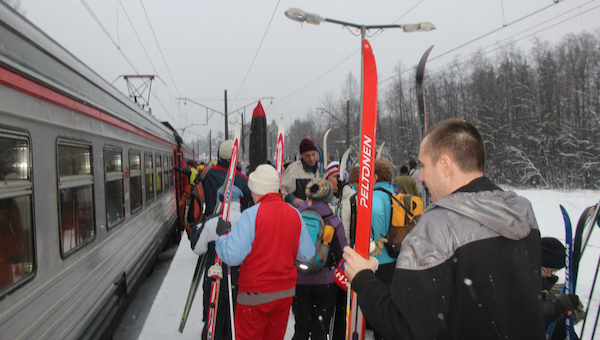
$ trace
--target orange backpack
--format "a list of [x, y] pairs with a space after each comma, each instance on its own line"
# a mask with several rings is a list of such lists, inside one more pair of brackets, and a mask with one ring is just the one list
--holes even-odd
[[202, 181], [211, 166], [206, 166], [203, 170], [201, 174], [197, 176], [193, 184], [187, 184], [182, 193], [178, 208], [178, 214], [182, 225], [188, 234], [188, 238], [191, 238], [193, 233], [193, 226], [202, 221], [205, 215], [204, 212], [205, 202]]
[[385, 245], [390, 257], [397, 257], [400, 251], [402, 241], [406, 236], [415, 226], [424, 210], [424, 205], [422, 200], [420, 197], [401, 193], [394, 194], [382, 188], [378, 188], [374, 190], [382, 191], [389, 195], [391, 199], [391, 219], [388, 233], [386, 236], [387, 242]]

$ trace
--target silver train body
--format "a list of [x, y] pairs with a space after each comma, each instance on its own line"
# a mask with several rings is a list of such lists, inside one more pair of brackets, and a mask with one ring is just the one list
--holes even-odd
[[0, 339], [93, 339], [110, 337], [116, 318], [150, 269], [160, 249], [179, 226], [176, 207], [183, 179], [172, 168], [181, 166], [182, 157], [190, 157], [190, 151], [172, 128], [154, 119], [49, 37], [0, 1]]

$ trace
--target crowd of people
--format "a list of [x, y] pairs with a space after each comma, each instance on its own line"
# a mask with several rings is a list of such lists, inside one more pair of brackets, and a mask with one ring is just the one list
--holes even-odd
[[[542, 238], [530, 202], [511, 191], [503, 190], [484, 175], [485, 151], [483, 139], [473, 125], [461, 119], [449, 119], [436, 124], [426, 133], [420, 146], [418, 161], [410, 160], [407, 166], [401, 166], [396, 177], [394, 166], [385, 159], [375, 159], [371, 227], [371, 255], [367, 260], [352, 249], [355, 239], [355, 202], [360, 173], [356, 166], [341, 174], [339, 162], [330, 162], [320, 175], [318, 146], [310, 139], [301, 140], [298, 150], [301, 158], [287, 166], [281, 180], [273, 166], [264, 163], [247, 176], [239, 170], [236, 174], [230, 218], [225, 222], [218, 213], [231, 152], [231, 141], [221, 143], [218, 163], [200, 170], [201, 176], [187, 171], [203, 184], [207, 217], [196, 226], [191, 240], [194, 253], [209, 256], [207, 270], [217, 254], [230, 269], [233, 283], [234, 325], [237, 339], [283, 339], [291, 308], [295, 321], [293, 339], [346, 339], [346, 286], [335, 282], [334, 275], [341, 262], [346, 277], [357, 294], [360, 307], [376, 339], [546, 339], [546, 332], [564, 333], [564, 313], [582, 309], [578, 297], [551, 289], [556, 283], [554, 272], [564, 267], [564, 246], [556, 239]], [[386, 191], [424, 197], [427, 192], [431, 201], [417, 224], [402, 242], [399, 254], [390, 253], [385, 245], [392, 214], [391, 196]], [[218, 309], [214, 339], [231, 339], [230, 315], [226, 307]], [[318, 214], [323, 225], [317, 237], [303, 216], [309, 210]], [[211, 276], [204, 274], [204, 317], [208, 315]], [[312, 261], [319, 255], [321, 260], [317, 269], [306, 271], [298, 265]], [[219, 306], [230, 304], [228, 294], [220, 293]], [[221, 292], [227, 291], [226, 280], [222, 280]]]

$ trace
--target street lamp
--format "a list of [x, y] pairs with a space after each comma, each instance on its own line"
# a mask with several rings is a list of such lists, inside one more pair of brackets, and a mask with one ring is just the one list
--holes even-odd
[[350, 149], [350, 126], [349, 105], [349, 101], [348, 99], [347, 103], [346, 122], [344, 122], [340, 119], [327, 110], [323, 108], [315, 108], [330, 115], [331, 117], [335, 119], [341, 123], [346, 125], [346, 149]]
[[413, 24], [405, 24], [401, 25], [397, 24], [387, 25], [361, 25], [328, 18], [324, 18], [314, 13], [308, 13], [296, 8], [291, 8], [284, 13], [289, 19], [303, 23], [304, 22], [311, 24], [319, 25], [322, 22], [329, 22], [360, 29], [362, 34], [362, 38], [364, 38], [364, 33], [366, 29], [376, 29], [397, 28], [401, 28], [406, 33], [430, 31], [435, 29], [435, 25], [429, 22], [424, 22]]
[[[400, 28], [406, 33], [430, 31], [435, 29], [435, 25], [429, 22], [424, 22], [413, 24], [372, 25], [361, 25], [323, 17], [313, 13], [308, 13], [302, 10], [295, 8], [291, 8], [285, 12], [285, 16], [292, 20], [303, 23], [305, 22], [311, 24], [318, 25], [322, 22], [328, 22], [337, 24], [348, 27], [360, 29], [361, 35], [361, 52], [362, 50], [362, 42], [365, 38], [367, 28], [368, 29], [377, 29]], [[348, 100], [347, 121], [347, 146], [349, 149], [349, 102]], [[364, 74], [363, 63], [361, 59], [361, 86], [364, 86]], [[363, 95], [361, 90], [361, 106], [362, 108]], [[361, 121], [362, 119], [362, 111], [361, 113]], [[363, 57], [361, 53], [361, 58]]]

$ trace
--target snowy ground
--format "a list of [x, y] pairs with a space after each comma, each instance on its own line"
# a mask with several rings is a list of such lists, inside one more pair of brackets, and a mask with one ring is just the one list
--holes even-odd
[[[188, 241], [184, 237], [172, 262], [168, 273], [155, 299], [139, 339], [150, 340], [175, 339], [198, 339], [201, 332], [202, 322], [201, 289], [199, 290], [184, 332], [179, 334], [178, 329], [182, 313], [197, 259], [190, 249]], [[581, 213], [587, 206], [594, 205], [600, 197], [600, 191], [585, 191], [581, 190], [565, 192], [554, 190], [515, 190], [521, 195], [527, 198], [532, 202], [542, 236], [553, 236], [564, 242], [565, 236], [563, 220], [559, 208], [559, 204], [564, 205], [570, 215], [573, 225], [576, 225]], [[583, 302], [587, 306], [591, 288], [600, 255], [600, 231], [596, 226], [590, 241], [581, 261], [577, 292]], [[589, 340], [593, 329], [593, 325], [600, 298], [600, 287], [596, 287], [596, 291], [591, 302], [590, 313], [582, 340]], [[293, 315], [290, 319], [285, 339], [291, 339], [293, 334]], [[564, 269], [556, 274], [563, 280], [564, 276]], [[576, 326], [577, 334], [581, 333], [581, 323]], [[596, 334], [595, 338], [600, 340], [600, 334]]]

